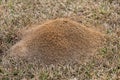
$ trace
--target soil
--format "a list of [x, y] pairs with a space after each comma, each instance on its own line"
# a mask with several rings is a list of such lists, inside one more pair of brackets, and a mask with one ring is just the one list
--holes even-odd
[[41, 63], [49, 65], [50, 64], [60, 64], [65, 62], [69, 63], [74, 62], [83, 62], [91, 56], [94, 56], [95, 51], [100, 47], [101, 47], [105, 40], [105, 35], [99, 32], [78, 23], [69, 19], [63, 18], [59, 18], [61, 19], [50, 20], [41, 25], [35, 26], [26, 30], [23, 32], [24, 34], [21, 40], [13, 46], [10, 50], [10, 55], [15, 57], [19, 57], [31, 60], [32, 60], [34, 56], [36, 59], [37, 60], [41, 61]]

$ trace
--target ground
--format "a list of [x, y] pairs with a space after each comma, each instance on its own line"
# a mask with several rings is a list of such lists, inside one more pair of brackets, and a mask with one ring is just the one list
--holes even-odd
[[[119, 35], [120, 27], [120, 1], [118, 0], [66, 0], [33, 0], [0, 0], [0, 56], [1, 54], [0, 61], [0, 79], [3, 80], [8, 80], [12, 79], [17, 80], [65, 80], [91, 80], [119, 80], [120, 78], [120, 33]], [[8, 59], [4, 58], [3, 54], [5, 55], [9, 48], [18, 41], [20, 40], [19, 28], [20, 29], [26, 27], [27, 27], [32, 24], [40, 24], [49, 19], [61, 18], [65, 17], [70, 18], [88, 27], [94, 26], [94, 28], [95, 28], [106, 34], [109, 38], [106, 44], [97, 52], [97, 56], [92, 57], [91, 60], [86, 63], [79, 65], [76, 64], [72, 65], [68, 65], [62, 66], [63, 65], [55, 66], [54, 65], [43, 67], [36, 64], [28, 63], [25, 61], [21, 61], [18, 63], [24, 63], [24, 65], [20, 65], [15, 61], [11, 59], [11, 61], [7, 63]], [[6, 65], [6, 63], [8, 64], [10, 65]]]

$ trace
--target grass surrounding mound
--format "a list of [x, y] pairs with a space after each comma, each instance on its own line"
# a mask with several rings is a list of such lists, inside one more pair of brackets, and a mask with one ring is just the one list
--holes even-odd
[[[106, 79], [119, 80], [120, 78], [120, 39], [119, 35], [120, 27], [120, 1], [118, 0], [66, 0], [61, 0], [63, 1], [57, 0], [10, 0], [6, 1], [0, 0], [0, 55], [5, 54], [8, 49], [14, 44], [18, 41], [20, 40], [19, 33], [19, 29], [24, 27], [28, 25], [41, 23], [49, 19], [59, 18], [64, 17], [69, 17], [89, 27], [94, 25], [96, 29], [97, 28], [99, 27], [104, 29], [100, 30], [110, 37], [110, 38], [107, 42], [107, 43], [102, 49], [97, 52], [97, 56], [92, 57], [91, 61], [89, 61], [86, 63], [79, 65], [76, 64], [72, 65], [67, 65], [63, 66], [59, 65], [60, 66], [54, 66], [54, 65], [43, 67], [34, 63], [29, 63], [26, 61], [21, 61], [17, 62], [11, 59], [10, 62], [7, 62], [8, 58], [3, 61], [2, 62], [2, 57], [1, 55], [0, 66], [0, 79], [3, 80], [8, 80], [12, 79], [19, 80], [23, 79], [24, 80], [69, 80], [71, 79], [76, 80], [74, 79], [81, 80], [91, 79], [93, 80], [97, 79], [98, 80], [108, 80]], [[24, 63], [24, 65], [19, 65], [19, 63]]]

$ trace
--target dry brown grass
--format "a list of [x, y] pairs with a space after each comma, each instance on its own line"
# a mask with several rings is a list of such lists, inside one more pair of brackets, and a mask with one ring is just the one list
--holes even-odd
[[[29, 63], [26, 61], [20, 61], [18, 62], [13, 59], [6, 58], [0, 58], [0, 79], [3, 80], [8, 80], [12, 79], [17, 80], [25, 79], [30, 80], [60, 80], [68, 80], [72, 79], [83, 80], [96, 80], [94, 79], [101, 80], [119, 80], [120, 78], [120, 37], [116, 34], [120, 33], [116, 31], [120, 29], [120, 0], [73, 0], [75, 1], [69, 0], [33, 0], [0, 0], [2, 11], [0, 14], [0, 44], [0, 54], [5, 54], [8, 49], [14, 44], [18, 41], [20, 40], [19, 36], [17, 32], [19, 29], [31, 24], [36, 24], [41, 23], [47, 20], [52, 19], [64, 17], [70, 17], [76, 21], [77, 21], [89, 27], [91, 26], [95, 26], [95, 28], [99, 27], [99, 26], [104, 28], [104, 33], [110, 37], [110, 39], [108, 40], [106, 45], [96, 53], [98, 55], [90, 58], [92, 59], [86, 63], [80, 65], [74, 64], [75, 65], [55, 66], [43, 67], [34, 63]], [[78, 18], [73, 18], [76, 17]], [[23, 64], [25, 65], [20, 65]]]

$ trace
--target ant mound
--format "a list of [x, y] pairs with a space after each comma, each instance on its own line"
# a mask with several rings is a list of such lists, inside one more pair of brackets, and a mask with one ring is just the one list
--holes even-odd
[[20, 57], [26, 59], [33, 59], [33, 56], [37, 60], [41, 61], [41, 63], [46, 64], [55, 64], [67, 62], [78, 62], [84, 60], [83, 57], [89, 56], [93, 54], [96, 50], [99, 46], [100, 47], [104, 40], [105, 39], [103, 34], [92, 29], [86, 27], [74, 21], [67, 19], [62, 18], [60, 19], [51, 20], [41, 25], [39, 25], [35, 27], [29, 29], [25, 31], [21, 41], [20, 41], [13, 46], [10, 50], [10, 56], [15, 57]]

